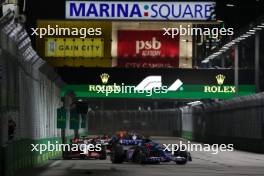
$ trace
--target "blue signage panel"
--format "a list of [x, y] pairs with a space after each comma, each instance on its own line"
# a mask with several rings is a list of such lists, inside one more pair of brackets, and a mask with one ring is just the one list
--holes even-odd
[[131, 2], [109, 1], [66, 1], [66, 15], [65, 13], [67, 19], [87, 19], [106, 20], [104, 19], [113, 20], [173, 20], [214, 20], [215, 2], [150, 2]]

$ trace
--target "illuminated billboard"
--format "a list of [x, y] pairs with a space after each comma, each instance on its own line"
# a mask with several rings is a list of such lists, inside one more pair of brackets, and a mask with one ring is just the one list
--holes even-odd
[[84, 19], [107, 20], [160, 20], [158, 21], [165, 20], [210, 20], [214, 19], [214, 15], [215, 2], [159, 2], [145, 1], [126, 2], [118, 1], [66, 1], [66, 11], [65, 15], [66, 19]]
[[120, 67], [141, 67], [145, 68], [148, 67], [152, 68], [157, 67], [178, 67], [179, 63], [179, 38], [177, 36], [173, 38], [163, 35], [164, 32], [160, 30], [118, 30], [118, 45], [117, 49], [118, 65]]
[[79, 70], [78, 75], [83, 74], [87, 76], [76, 78], [73, 83], [71, 80], [64, 80], [71, 84], [62, 88], [61, 93], [62, 97], [69, 92], [74, 92], [76, 97], [99, 98], [123, 98], [127, 99], [131, 98], [140, 99], [185, 99], [208, 99], [212, 98], [225, 99], [252, 94], [255, 93], [255, 86], [251, 78], [254, 72], [250, 70], [240, 70], [240, 74], [239, 87], [235, 87], [234, 82], [234, 70], [218, 70], [206, 69], [202, 70], [182, 69], [140, 69], [142, 70], [114, 68], [116, 69], [95, 69]]
[[45, 56], [48, 57], [81, 57], [88, 58], [99, 57], [103, 57], [104, 55], [104, 42], [103, 38], [87, 38], [83, 39], [79, 38], [47, 38], [45, 42]]
[[111, 47], [112, 29], [112, 22], [94, 21], [80, 21], [58, 20], [37, 20], [37, 29], [47, 35], [40, 36], [36, 36], [36, 45], [37, 51], [42, 58], [50, 65], [56, 67], [62, 67], [66, 66], [73, 67], [112, 67]]

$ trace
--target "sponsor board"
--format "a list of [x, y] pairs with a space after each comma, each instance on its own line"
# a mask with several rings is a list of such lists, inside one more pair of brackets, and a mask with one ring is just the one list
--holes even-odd
[[215, 6], [215, 2], [154, 2], [150, 1], [140, 2], [139, 1], [133, 2], [111, 1], [66, 1], [66, 6], [65, 15], [66, 19], [79, 19], [112, 20], [175, 20], [212, 20], [215, 18], [214, 13]]
[[150, 98], [163, 99], [209, 99], [213, 98], [224, 99], [247, 95], [255, 93], [255, 86], [251, 80], [247, 79], [249, 75], [254, 72], [248, 71], [240, 71], [241, 75], [246, 77], [242, 80], [237, 90], [234, 85], [233, 74], [233, 70], [194, 70], [188, 69], [182, 70], [178, 69], [166, 70], [157, 70], [149, 69], [138, 72], [133, 71], [133, 69], [126, 69], [126, 72], [121, 72], [121, 68], [116, 70], [106, 69], [93, 72], [91, 69], [89, 73], [90, 78], [87, 77], [87, 82], [82, 84], [74, 84], [63, 87], [61, 93], [62, 98], [67, 92], [72, 91], [76, 94], [76, 97], [103, 98], [126, 98], [146, 99]]
[[[96, 21], [83, 21], [61, 20], [37, 20], [37, 28], [42, 29], [47, 29], [51, 28], [57, 31], [60, 29], [68, 29], [71, 31], [78, 31], [82, 33], [82, 35], [78, 35], [75, 33], [69, 33], [72, 35], [55, 35], [51, 36], [47, 35], [42, 38], [36, 37], [36, 48], [39, 55], [50, 65], [54, 67], [66, 67], [64, 66], [73, 67], [112, 67], [111, 52], [112, 22]], [[87, 30], [91, 29], [101, 29], [101, 35], [88, 35]], [[87, 35], [87, 37], [84, 37], [84, 34]], [[57, 40], [55, 43], [55, 39]], [[54, 33], [57, 34], [57, 32]]]
[[101, 38], [88, 38], [84, 39], [78, 38], [47, 38], [45, 41], [45, 56], [48, 57], [84, 57], [88, 58], [95, 57], [103, 57], [104, 55], [104, 40]]
[[123, 67], [148, 67], [152, 68], [159, 67], [178, 67], [179, 61], [179, 37], [171, 38], [167, 36], [163, 36], [163, 31], [159, 30], [118, 30], [118, 44], [117, 48], [118, 66]]

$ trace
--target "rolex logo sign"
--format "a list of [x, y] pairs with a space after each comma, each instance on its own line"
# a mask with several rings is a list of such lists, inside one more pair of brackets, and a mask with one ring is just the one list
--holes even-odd
[[209, 93], [236, 93], [236, 91], [235, 86], [225, 85], [224, 84], [225, 79], [226, 77], [224, 75], [220, 74], [216, 76], [215, 77], [218, 85], [206, 86], [204, 86], [204, 92]]
[[101, 80], [103, 84], [107, 84], [110, 76], [106, 73], [104, 73], [100, 75]]
[[223, 85], [225, 78], [225, 76], [221, 74], [220, 74], [216, 76], [217, 83], [220, 85]]

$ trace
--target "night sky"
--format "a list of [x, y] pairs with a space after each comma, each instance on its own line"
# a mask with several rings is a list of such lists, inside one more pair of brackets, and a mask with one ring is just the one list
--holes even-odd
[[[248, 25], [259, 17], [264, 15], [264, 0], [217, 0], [216, 15], [218, 20], [221, 20], [225, 22], [225, 27], [230, 27], [234, 28], [235, 32], [240, 30]], [[27, 0], [26, 11], [27, 21], [26, 26], [28, 30], [31, 27], [36, 27], [36, 19], [65, 19], [65, 0], [46, 0], [42, 1], [34, 0]], [[227, 7], [227, 4], [231, 4], [235, 6], [232, 7]], [[127, 0], [130, 1], [132, 0]], [[33, 44], [34, 46], [34, 41]]]
[[[259, 16], [264, 15], [264, 0], [217, 0], [217, 10], [216, 8], [217, 19], [225, 21], [228, 26], [235, 27], [242, 27], [248, 24]], [[65, 15], [65, 0], [46, 0], [42, 1], [32, 0], [27, 0], [27, 4], [26, 13], [28, 19], [27, 24], [29, 26], [34, 26], [37, 19], [64, 19]], [[231, 4], [236, 5], [233, 7], [227, 7], [226, 4]]]

